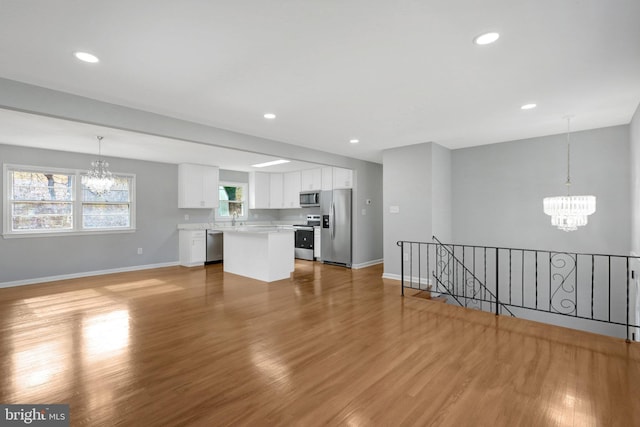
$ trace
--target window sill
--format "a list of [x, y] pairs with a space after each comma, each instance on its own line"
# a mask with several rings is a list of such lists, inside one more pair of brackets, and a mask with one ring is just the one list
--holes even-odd
[[25, 238], [33, 238], [54, 237], [73, 236], [96, 235], [114, 234], [131, 233], [135, 232], [136, 228], [129, 228], [125, 229], [115, 229], [95, 231], [91, 231], [87, 230], [83, 231], [70, 231], [48, 232], [37, 232], [15, 233], [17, 232], [9, 233], [5, 233], [2, 235], [4, 239]]

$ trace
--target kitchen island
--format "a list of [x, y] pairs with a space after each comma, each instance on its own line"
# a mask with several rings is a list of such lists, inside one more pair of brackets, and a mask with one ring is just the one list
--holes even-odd
[[294, 230], [289, 228], [266, 226], [244, 226], [246, 227], [220, 228], [224, 235], [224, 257], [223, 267], [224, 271], [268, 282], [289, 278], [294, 269]]

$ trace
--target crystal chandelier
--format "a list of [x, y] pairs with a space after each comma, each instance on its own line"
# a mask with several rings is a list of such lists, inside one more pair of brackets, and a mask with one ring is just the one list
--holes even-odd
[[93, 193], [99, 196], [103, 195], [105, 193], [109, 192], [115, 181], [112, 174], [108, 169], [109, 163], [101, 159], [101, 142], [103, 138], [102, 136], [97, 136], [99, 147], [99, 153], [98, 160], [91, 162], [92, 169], [87, 174], [82, 177], [82, 184], [88, 188]]
[[566, 183], [567, 189], [567, 196], [546, 197], [543, 201], [544, 213], [551, 216], [551, 223], [559, 229], [567, 232], [577, 230], [577, 227], [588, 225], [588, 216], [592, 214], [596, 211], [596, 197], [591, 195], [585, 196], [570, 196], [570, 189], [571, 184], [570, 173], [570, 116], [567, 116], [567, 179]]

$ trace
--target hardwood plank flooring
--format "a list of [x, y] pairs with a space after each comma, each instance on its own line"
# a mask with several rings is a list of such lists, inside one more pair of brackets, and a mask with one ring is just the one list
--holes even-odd
[[101, 276], [5, 289], [0, 289], [0, 403], [69, 403], [73, 426], [351, 425], [520, 426], [640, 426], [640, 346], [622, 340], [459, 308], [419, 298], [401, 297], [397, 282], [381, 280], [382, 266], [353, 270], [299, 260], [292, 278], [269, 284], [222, 272], [221, 264], [192, 269], [177, 267]]

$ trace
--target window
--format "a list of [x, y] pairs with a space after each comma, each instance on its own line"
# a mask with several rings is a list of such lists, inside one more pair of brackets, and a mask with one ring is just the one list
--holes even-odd
[[244, 183], [237, 183], [221, 182], [219, 186], [219, 206], [216, 215], [216, 219], [233, 219], [234, 217], [239, 220], [246, 220], [248, 217], [248, 212], [246, 200], [248, 184]]
[[5, 165], [4, 219], [4, 235], [36, 235], [60, 233], [80, 233], [114, 231], [129, 231], [135, 229], [135, 216], [134, 199], [135, 175], [115, 174], [116, 182], [111, 191], [98, 197], [81, 184], [82, 171], [11, 165]]
[[108, 193], [98, 196], [83, 186], [82, 191], [82, 228], [95, 230], [100, 229], [131, 228], [131, 186], [132, 177], [122, 176], [115, 176], [115, 184]]

